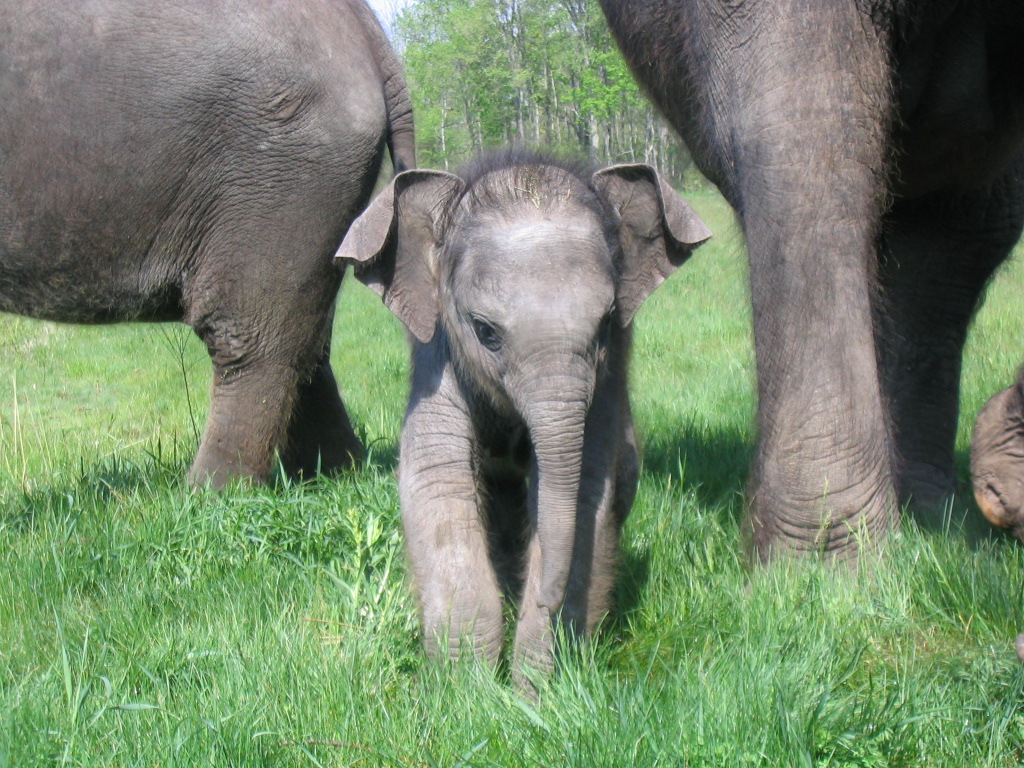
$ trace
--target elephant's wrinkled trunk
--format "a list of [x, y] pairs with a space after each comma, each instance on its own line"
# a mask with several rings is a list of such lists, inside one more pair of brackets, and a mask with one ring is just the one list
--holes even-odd
[[[537, 466], [537, 531], [541, 553], [541, 578], [537, 598], [538, 604], [553, 617], [561, 607], [565, 596], [574, 549], [586, 419], [594, 387], [593, 365], [588, 365], [582, 356], [573, 356], [571, 368], [575, 375], [563, 373], [537, 381], [520, 407], [531, 435]], [[558, 370], [566, 371], [564, 361]]]

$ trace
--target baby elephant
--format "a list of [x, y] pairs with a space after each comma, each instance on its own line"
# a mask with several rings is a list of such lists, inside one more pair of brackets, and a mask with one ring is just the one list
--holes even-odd
[[509, 154], [484, 161], [461, 177], [431, 170], [402, 172], [353, 225], [337, 255], [356, 262], [356, 277], [376, 291], [414, 335], [411, 393], [400, 445], [399, 487], [403, 519], [429, 655], [457, 656], [463, 642], [494, 663], [502, 644], [502, 595], [521, 602], [512, 664], [515, 679], [527, 686], [526, 670], [551, 671], [554, 621], [576, 636], [587, 634], [608, 608], [619, 531], [635, 495], [639, 470], [626, 388], [632, 317], [644, 299], [711, 234], [691, 208], [647, 165], [612, 166], [593, 174], [531, 156]]

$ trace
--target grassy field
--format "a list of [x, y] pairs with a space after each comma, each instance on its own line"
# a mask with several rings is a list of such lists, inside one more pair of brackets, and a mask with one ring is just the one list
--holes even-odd
[[[222, 495], [189, 493], [182, 481], [205, 417], [210, 370], [201, 343], [177, 326], [70, 327], [0, 318], [0, 349], [9, 362], [0, 389], [0, 766], [397, 766], [1012, 766], [1024, 764], [1024, 671], [1010, 645], [1024, 625], [1024, 547], [1001, 538], [970, 535], [955, 523], [927, 533], [908, 522], [884, 559], [855, 572], [803, 561], [749, 572], [738, 542], [746, 472], [752, 449], [753, 373], [743, 248], [721, 199], [707, 194], [692, 200], [718, 235], [640, 311], [632, 376], [635, 411], [645, 457], [640, 493], [625, 532], [617, 610], [596, 640], [566, 660], [537, 705], [524, 702], [510, 690], [507, 669], [429, 664], [422, 653], [402, 548], [393, 471], [407, 376], [404, 334], [376, 297], [353, 281], [343, 290], [334, 361], [345, 397], [373, 453], [367, 468], [352, 476], [308, 486], [238, 487]], [[978, 320], [968, 349], [959, 453], [965, 489], [952, 517], [976, 515], [966, 489], [966, 453], [972, 418], [989, 394], [1009, 383], [1024, 354], [1020, 306], [1024, 261], [1003, 270]]]

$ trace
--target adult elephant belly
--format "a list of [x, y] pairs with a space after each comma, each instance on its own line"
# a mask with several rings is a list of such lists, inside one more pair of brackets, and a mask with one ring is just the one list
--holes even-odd
[[[113, 188], [94, 198], [88, 191], [67, 202], [47, 199], [51, 192], [43, 184], [34, 190], [36, 199], [29, 202], [23, 188], [16, 207], [12, 204], [3, 213], [3, 234], [0, 244], [0, 311], [59, 322], [100, 323], [136, 320], [151, 321], [178, 321], [183, 319], [182, 290], [193, 262], [185, 252], [169, 253], [154, 233], [175, 231], [172, 200], [162, 200], [164, 211], [158, 216], [139, 208], [156, 198], [147, 191], [134, 189], [129, 192]], [[0, 183], [20, 178], [9, 163]], [[69, 166], [61, 178], [73, 178], [77, 169]], [[179, 185], [173, 181], [160, 189], [173, 190]]]
[[[926, 141], [916, 146], [913, 119], [958, 103], [941, 88], [953, 82], [975, 100], [1000, 104], [995, 116], [1019, 113], [1021, 59], [1004, 42], [1023, 35], [1024, 22], [1017, 4], [873, 4], [836, 0], [811, 7], [797, 0], [763, 3], [602, 0], [602, 8], [634, 72], [686, 141], [700, 169], [717, 184], [738, 213], [748, 245], [757, 373], [759, 442], [749, 486], [749, 531], [760, 558], [778, 551], [829, 552], [842, 559], [882, 544], [897, 524], [900, 500], [939, 510], [953, 489], [953, 451], [962, 342], [985, 281], [1020, 236], [1021, 186], [1012, 125], [998, 127], [995, 140], [979, 150], [996, 166], [968, 182], [933, 170]], [[937, 68], [935, 52], [957, 53], [957, 30], [972, 31], [962, 70]], [[986, 77], [975, 77], [974, 65], [992, 68]], [[901, 174], [919, 188], [902, 189]], [[991, 90], [976, 95], [979, 82]]]
[[289, 4], [180, 1], [155, 5], [136, 1], [2, 0], [0, 40], [0, 297], [0, 309], [60, 321], [182, 320], [190, 325], [208, 346], [215, 369], [209, 421], [190, 476], [193, 483], [220, 485], [235, 477], [266, 479], [278, 452], [287, 470], [299, 473], [348, 465], [363, 451], [351, 428], [328, 362], [334, 300], [341, 277], [331, 258], [349, 224], [368, 199], [378, 171], [389, 124], [384, 82], [405, 87], [372, 13], [363, 4], [308, 0]]

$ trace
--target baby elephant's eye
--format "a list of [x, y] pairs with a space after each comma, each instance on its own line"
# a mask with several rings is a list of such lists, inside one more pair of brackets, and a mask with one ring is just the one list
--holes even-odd
[[477, 337], [480, 343], [486, 348], [491, 351], [499, 351], [501, 344], [501, 340], [496, 330], [490, 325], [478, 319], [474, 318], [472, 322]]

